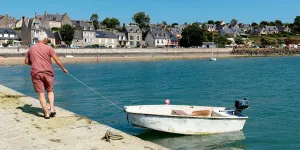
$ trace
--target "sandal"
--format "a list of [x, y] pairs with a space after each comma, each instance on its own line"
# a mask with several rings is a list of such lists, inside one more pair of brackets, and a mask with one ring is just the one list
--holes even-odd
[[50, 119], [50, 114], [47, 118], [45, 114], [44, 117], [46, 119]]
[[56, 113], [57, 112], [50, 112], [50, 117], [55, 117]]

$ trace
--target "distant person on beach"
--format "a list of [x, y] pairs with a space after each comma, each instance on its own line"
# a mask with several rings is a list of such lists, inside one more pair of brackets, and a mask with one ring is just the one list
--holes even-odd
[[[41, 105], [44, 112], [44, 118], [47, 119], [56, 115], [56, 113], [54, 109], [54, 94], [53, 90], [54, 84], [54, 73], [51, 58], [53, 59], [62, 70], [64, 73], [68, 73], [68, 72], [60, 60], [56, 55], [54, 50], [52, 47], [45, 45], [48, 43], [48, 39], [46, 34], [41, 34], [38, 38], [38, 43], [30, 47], [25, 59], [26, 64], [31, 66], [31, 72], [32, 82], [35, 90], [39, 97], [39, 100]], [[50, 112], [48, 111], [46, 99], [44, 93], [45, 88], [47, 92], [50, 105]]]

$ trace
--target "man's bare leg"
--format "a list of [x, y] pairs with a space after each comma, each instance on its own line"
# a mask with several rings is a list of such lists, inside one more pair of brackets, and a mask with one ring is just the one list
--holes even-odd
[[38, 94], [39, 96], [39, 100], [45, 115], [45, 117], [49, 117], [49, 115], [47, 107], [46, 99], [44, 93], [40, 93]]
[[52, 91], [50, 92], [48, 92], [48, 97], [50, 105], [50, 112], [54, 112], [55, 111], [54, 108], [54, 92]]

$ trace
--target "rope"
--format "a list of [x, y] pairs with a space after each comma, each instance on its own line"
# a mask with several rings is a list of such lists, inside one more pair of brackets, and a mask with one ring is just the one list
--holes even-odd
[[[122, 111], [125, 111], [123, 109], [108, 99], [100, 94], [100, 93], [96, 91], [81, 81], [69, 73], [67, 73], [67, 74], [76, 80], [80, 83], [85, 86], [89, 89], [95, 93], [109, 102], [115, 106]], [[54, 69], [58, 70], [62, 70], [60, 69], [54, 68]]]
[[105, 140], [108, 142], [110, 142], [110, 140], [122, 140], [124, 137], [121, 135], [114, 134], [110, 131], [109, 130], [107, 131], [106, 132], [103, 138], [100, 139]]

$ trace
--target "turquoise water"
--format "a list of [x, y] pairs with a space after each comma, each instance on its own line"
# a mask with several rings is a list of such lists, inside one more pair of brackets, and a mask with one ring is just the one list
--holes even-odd
[[[190, 60], [145, 62], [123, 62], [92, 64], [78, 64], [66, 65], [70, 73], [101, 93], [109, 99], [116, 102], [119, 106], [130, 105], [155, 104], [162, 104], [167, 97], [174, 104], [223, 106], [233, 107], [235, 99], [247, 97], [250, 101], [250, 108], [244, 112], [249, 117], [242, 132], [237, 132], [213, 135], [195, 136], [181, 136], [137, 128], [128, 123], [125, 114], [68, 76], [56, 70], [56, 81], [55, 85], [56, 103], [59, 106], [76, 113], [142, 138], [174, 149], [289, 149], [300, 149], [300, 120], [297, 114], [300, 109], [300, 57], [274, 57], [270, 58], [254, 58], [220, 59], [215, 62], [204, 60]], [[0, 67], [0, 83], [28, 95], [36, 97], [31, 82], [29, 67], [23, 66], [16, 67]]]

